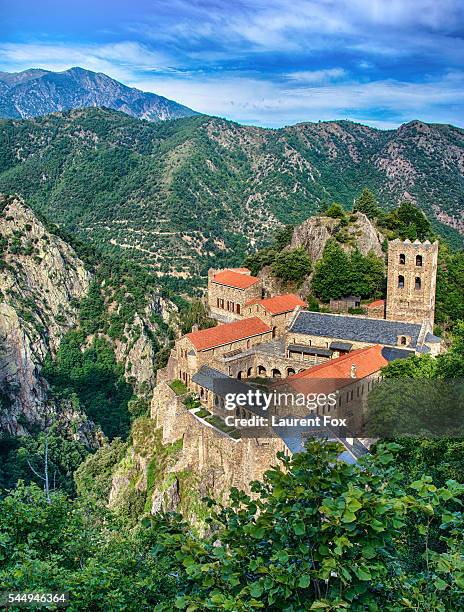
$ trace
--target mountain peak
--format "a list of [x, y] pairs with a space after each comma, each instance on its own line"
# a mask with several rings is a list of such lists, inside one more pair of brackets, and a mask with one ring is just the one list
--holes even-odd
[[144, 92], [135, 88], [128, 87], [103, 73], [98, 73], [76, 66], [61, 72], [53, 72], [34, 68], [18, 73], [0, 73], [0, 82], [2, 86], [0, 93], [0, 118], [29, 118], [72, 109], [92, 107], [104, 107], [124, 112], [133, 117], [157, 121], [196, 115], [195, 111], [176, 102], [150, 92]]

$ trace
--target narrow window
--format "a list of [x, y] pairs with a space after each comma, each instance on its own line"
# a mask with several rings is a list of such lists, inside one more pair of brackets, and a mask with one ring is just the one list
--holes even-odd
[[423, 260], [422, 255], [416, 255], [416, 266], [421, 267], [422, 267], [423, 263]]
[[406, 263], [406, 257], [404, 253], [401, 253], [399, 256], [399, 262], [402, 266], [403, 265]]
[[240, 304], [237, 304], [236, 306], [236, 310], [237, 314], [240, 314], [241, 310], [240, 308]]
[[415, 280], [415, 290], [420, 290], [421, 288], [421, 279], [420, 277], [416, 277]]
[[405, 280], [403, 275], [399, 275], [398, 278], [398, 288], [402, 289], [404, 288]]
[[217, 298], [217, 306], [219, 309], [220, 305], [220, 300], [221, 299]]

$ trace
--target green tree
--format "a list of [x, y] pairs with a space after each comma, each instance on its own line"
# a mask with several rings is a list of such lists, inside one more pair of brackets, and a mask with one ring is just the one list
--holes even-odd
[[344, 208], [341, 204], [334, 202], [329, 206], [325, 212], [325, 215], [332, 218], [336, 218], [343, 219], [345, 218], [346, 212]]
[[383, 259], [376, 256], [374, 252], [370, 252], [364, 257], [359, 250], [355, 249], [351, 255], [349, 269], [351, 280], [350, 293], [354, 295], [359, 295], [363, 297], [379, 297], [383, 293], [385, 281], [385, 267]]
[[[338, 459], [341, 448], [338, 444], [309, 441], [306, 452], [297, 454], [291, 458], [279, 455], [284, 468], [273, 468], [266, 473], [263, 482], [252, 483], [253, 497], [233, 489], [228, 507], [210, 501], [217, 510], [212, 519], [219, 529], [212, 538], [200, 541], [188, 539], [174, 553], [186, 573], [175, 604], [178, 609], [284, 610], [326, 609], [331, 610], [399, 610], [407, 597], [412, 609], [417, 601], [426, 603], [437, 601], [444, 607], [461, 602], [464, 593], [461, 582], [464, 572], [457, 556], [463, 548], [457, 532], [463, 517], [450, 513], [463, 497], [464, 486], [450, 480], [441, 488], [435, 487], [428, 476], [403, 482], [404, 475], [396, 469], [395, 456], [399, 446], [392, 444], [379, 446], [374, 456], [367, 456], [357, 465], [350, 465]], [[436, 550], [429, 539], [430, 526], [417, 535], [417, 549], [425, 560], [419, 574], [407, 574], [408, 565], [403, 546], [404, 530], [410, 515], [419, 520], [430, 515], [439, 521], [448, 512], [450, 519], [440, 525], [441, 536]], [[452, 558], [454, 573], [446, 575], [447, 558]], [[446, 580], [446, 588], [436, 595], [440, 580]], [[173, 603], [167, 602], [158, 609], [169, 610]], [[437, 572], [441, 567], [443, 578], [438, 579]], [[178, 543], [176, 538], [173, 543], [176, 550]]]
[[292, 250], [285, 250], [277, 254], [277, 255], [271, 267], [272, 273], [277, 277], [286, 282], [294, 282], [299, 284], [311, 273], [311, 261], [309, 256], [303, 247], [299, 247]]
[[102, 330], [106, 321], [107, 314], [104, 300], [101, 294], [99, 283], [94, 281], [90, 286], [87, 295], [82, 298], [79, 309], [80, 323], [82, 330], [86, 335], [90, 335]]
[[441, 243], [440, 245], [437, 278], [436, 299], [436, 314], [435, 319], [438, 324], [452, 329], [456, 322], [460, 320], [464, 320], [464, 251], [451, 252], [445, 244]]
[[282, 228], [276, 232], [273, 243], [272, 247], [277, 251], [279, 251], [283, 249], [290, 244], [293, 235], [294, 229], [294, 225], [287, 225]]
[[272, 248], [266, 248], [258, 251], [249, 255], [245, 258], [244, 263], [245, 267], [249, 268], [253, 276], [257, 276], [260, 271], [266, 266], [271, 265], [274, 261], [277, 254], [277, 251]]
[[316, 296], [327, 303], [331, 298], [337, 299], [350, 294], [351, 282], [349, 271], [350, 261], [348, 256], [335, 241], [331, 238], [326, 244], [322, 258], [315, 264], [315, 272], [312, 281], [312, 289]]
[[43, 372], [57, 396], [69, 399], [82, 409], [88, 417], [101, 426], [104, 433], [111, 438], [118, 436], [125, 437], [129, 431], [130, 417], [128, 409], [128, 402], [133, 396], [133, 389], [124, 379], [124, 366], [116, 362], [114, 350], [105, 338], [95, 338], [91, 346], [83, 349], [84, 337], [81, 331], [70, 331], [62, 340], [55, 360], [47, 358], [44, 365]]
[[369, 189], [365, 188], [363, 190], [356, 200], [353, 209], [354, 213], [358, 211], [365, 214], [368, 218], [373, 219], [377, 218], [381, 212], [376, 199], [373, 193]]
[[60, 489], [70, 495], [75, 495], [74, 472], [89, 454], [89, 450], [82, 442], [75, 440], [53, 424], [46, 432], [41, 432], [35, 435], [21, 436], [7, 440], [2, 439], [1, 443], [4, 453], [0, 454], [0, 474], [3, 474], [3, 480], [0, 484], [2, 488], [9, 489], [14, 488], [19, 480], [29, 483], [33, 482], [43, 487], [45, 445], [47, 442], [47, 454], [49, 483], [52, 490]]
[[312, 281], [312, 291], [326, 303], [331, 299], [337, 299], [351, 294], [363, 297], [377, 297], [382, 295], [385, 282], [385, 266], [383, 260], [371, 252], [367, 256], [363, 256], [359, 250], [355, 249], [351, 255], [346, 254], [336, 241], [332, 239], [327, 242], [321, 259], [316, 263], [314, 275]]
[[382, 223], [387, 228], [396, 232], [402, 239], [418, 240], [423, 240], [432, 237], [431, 224], [423, 212], [410, 201], [403, 201], [395, 210], [389, 213], [383, 218]]
[[201, 300], [195, 299], [187, 303], [185, 308], [181, 309], [179, 315], [179, 324], [183, 334], [190, 332], [194, 324], [198, 325], [199, 329], [204, 329], [212, 327], [216, 325], [216, 322], [208, 316], [206, 308], [204, 304]]

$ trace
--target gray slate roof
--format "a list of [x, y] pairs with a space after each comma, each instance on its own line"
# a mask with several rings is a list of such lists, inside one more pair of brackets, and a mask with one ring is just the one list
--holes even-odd
[[390, 362], [399, 359], [404, 359], [409, 357], [415, 354], [414, 350], [410, 350], [393, 347], [383, 347], [381, 352], [382, 356]]
[[425, 338], [425, 342], [428, 343], [439, 343], [441, 342], [441, 338], [435, 335], [430, 332], [428, 332]]
[[204, 364], [192, 377], [192, 381], [204, 388], [209, 389], [213, 392], [214, 380], [221, 379], [225, 379], [230, 378], [226, 374], [214, 368], [212, 368]]
[[331, 357], [333, 353], [333, 351], [329, 349], [325, 348], [315, 347], [310, 347], [305, 345], [295, 344], [289, 344], [287, 349], [291, 352], [295, 352], [312, 355]]
[[290, 328], [290, 332], [347, 340], [359, 341], [376, 344], [396, 345], [398, 336], [403, 335], [412, 337], [410, 346], [415, 347], [420, 333], [421, 325], [412, 323], [400, 322], [378, 319], [372, 319], [347, 315], [337, 315], [306, 311], [300, 311]]
[[352, 348], [352, 343], [339, 341], [332, 341], [329, 347], [332, 350], [339, 351], [337, 350], [346, 351], [350, 351]]

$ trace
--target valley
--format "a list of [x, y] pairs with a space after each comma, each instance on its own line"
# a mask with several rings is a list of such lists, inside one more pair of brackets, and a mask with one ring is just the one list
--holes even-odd
[[460, 129], [444, 125], [430, 125], [416, 121], [391, 131], [381, 131], [347, 121], [300, 124], [278, 130], [242, 126], [219, 118], [200, 116], [153, 124], [105, 109], [84, 109], [23, 121], [7, 121], [0, 123], [0, 191], [20, 194], [35, 211], [51, 216], [60, 226], [109, 253], [140, 262], [173, 290], [188, 291], [203, 284], [209, 266], [239, 265], [245, 254], [269, 242], [274, 231], [285, 224], [298, 224], [335, 200], [349, 210], [364, 186], [375, 192], [382, 210], [390, 210], [404, 198], [417, 203], [431, 219], [435, 228], [456, 246], [462, 244], [464, 132]]

